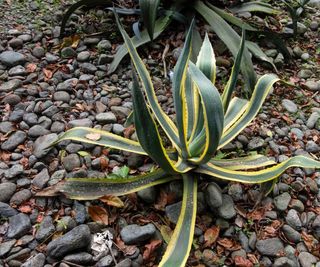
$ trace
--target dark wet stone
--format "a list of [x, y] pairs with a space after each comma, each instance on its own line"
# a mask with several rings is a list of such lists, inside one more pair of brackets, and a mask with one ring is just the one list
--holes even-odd
[[43, 242], [49, 238], [55, 231], [55, 228], [53, 224], [52, 219], [50, 216], [46, 216], [40, 224], [39, 228], [38, 229], [35, 237], [37, 241], [42, 242]]
[[16, 185], [13, 183], [10, 182], [0, 183], [0, 193], [1, 191], [0, 198], [0, 202], [8, 202], [14, 193], [16, 189]]
[[6, 218], [11, 217], [17, 214], [18, 213], [17, 210], [13, 209], [12, 207], [5, 203], [1, 202], [0, 203], [0, 217], [2, 217]]
[[27, 136], [25, 132], [21, 131], [17, 131], [11, 135], [10, 136], [6, 141], [2, 143], [1, 148], [1, 149], [6, 150], [12, 151], [13, 150], [19, 145], [23, 143], [26, 140]]
[[45, 263], [46, 258], [44, 254], [40, 253], [38, 253], [30, 258], [24, 263], [20, 266], [23, 267], [42, 267], [46, 264]]
[[47, 247], [47, 252], [50, 257], [55, 258], [60, 258], [73, 251], [77, 251], [83, 249], [85, 249], [91, 242], [91, 236], [89, 227], [86, 225], [81, 225], [76, 227], [64, 235], [50, 242]]
[[259, 240], [257, 241], [256, 246], [256, 247], [260, 254], [264, 255], [269, 256], [275, 257], [276, 256], [282, 252], [284, 248], [282, 241], [278, 238], [269, 238], [271, 239]]
[[79, 253], [71, 254], [64, 257], [64, 260], [70, 262], [74, 263], [75, 264], [79, 264], [88, 266], [89, 265], [92, 263], [93, 257], [92, 255], [86, 252], [81, 252]]
[[24, 55], [20, 53], [12, 51], [5, 51], [0, 54], [0, 60], [2, 63], [3, 64], [10, 67], [18, 65], [22, 65], [24, 64], [26, 60]]
[[134, 224], [126, 226], [120, 231], [121, 238], [125, 243], [129, 245], [132, 244], [136, 244], [145, 241], [149, 239], [155, 234], [156, 230], [155, 226], [153, 224], [149, 223], [149, 224], [142, 226], [141, 226]]
[[10, 202], [11, 205], [19, 205], [23, 203], [25, 201], [29, 199], [32, 195], [31, 191], [28, 189], [23, 189], [17, 192], [11, 197]]
[[7, 241], [0, 244], [0, 256], [1, 258], [5, 256], [12, 248], [16, 242], [16, 241], [14, 238], [13, 240]]
[[9, 226], [7, 234], [8, 239], [9, 238], [19, 238], [26, 234], [30, 231], [31, 227], [31, 225], [30, 218], [25, 214], [22, 213], [18, 214], [9, 218]]
[[41, 158], [45, 156], [49, 151], [51, 148], [47, 147], [51, 144], [58, 139], [58, 138], [57, 134], [53, 133], [47, 135], [38, 137], [35, 142], [33, 149], [34, 147], [33, 153], [37, 158]]

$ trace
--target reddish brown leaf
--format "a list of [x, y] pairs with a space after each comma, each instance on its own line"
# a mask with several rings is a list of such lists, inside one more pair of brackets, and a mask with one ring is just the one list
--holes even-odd
[[240, 245], [233, 240], [226, 238], [222, 238], [217, 241], [218, 244], [222, 246], [226, 249], [231, 251], [235, 251], [236, 250], [241, 249], [241, 245]]
[[130, 138], [130, 137], [134, 132], [135, 130], [133, 125], [131, 125], [126, 128], [125, 129], [123, 133], [124, 133], [124, 137], [126, 138]]
[[143, 257], [144, 261], [148, 261], [153, 255], [156, 249], [162, 244], [162, 240], [152, 240], [149, 244], [145, 245], [145, 249], [146, 248], [143, 253]]
[[260, 221], [264, 216], [265, 210], [262, 208], [258, 209], [256, 209], [251, 212], [247, 213], [247, 219], [249, 219], [255, 221]]
[[105, 157], [100, 157], [100, 166], [103, 171], [104, 169], [108, 168], [109, 164], [109, 162], [107, 158]]
[[49, 70], [45, 68], [43, 68], [43, 72], [46, 78], [47, 79], [51, 79], [53, 75], [52, 71]]
[[253, 267], [253, 263], [249, 260], [248, 259], [244, 259], [244, 258], [238, 255], [236, 255], [234, 259], [235, 266], [240, 267]]
[[219, 236], [220, 231], [220, 227], [218, 226], [214, 226], [206, 230], [205, 235], [204, 233], [204, 238], [205, 242], [204, 247], [209, 247], [213, 245], [216, 241]]
[[21, 211], [23, 213], [31, 213], [32, 211], [32, 209], [30, 205], [22, 205], [19, 207], [19, 211]]
[[119, 249], [125, 254], [123, 255], [130, 256], [132, 255], [136, 252], [137, 248], [136, 246], [132, 245], [125, 245], [125, 243], [119, 238], [121, 237], [117, 237], [116, 240], [116, 244]]
[[100, 198], [100, 200], [104, 203], [110, 206], [119, 207], [117, 208], [122, 208], [124, 207], [124, 203], [122, 201], [119, 197], [110, 195], [107, 195]]
[[37, 65], [33, 63], [29, 63], [26, 68], [26, 70], [28, 73], [32, 73], [36, 70], [37, 66]]
[[93, 221], [102, 223], [106, 225], [108, 225], [108, 215], [107, 211], [103, 207], [97, 206], [89, 206], [88, 208], [88, 212], [90, 216]]

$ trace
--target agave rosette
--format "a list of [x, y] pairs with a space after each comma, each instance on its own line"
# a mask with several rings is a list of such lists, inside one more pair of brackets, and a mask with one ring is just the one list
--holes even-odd
[[[133, 119], [139, 143], [135, 141], [101, 130], [82, 127], [73, 128], [60, 137], [57, 142], [64, 140], [71, 140], [89, 143], [149, 156], [160, 167], [149, 173], [126, 179], [111, 179], [75, 178], [67, 179], [54, 188], [70, 198], [82, 200], [97, 199], [105, 195], [123, 195], [177, 179], [183, 179], [183, 198], [180, 215], [176, 226], [165, 253], [159, 265], [168, 267], [177, 266], [185, 266], [191, 248], [196, 220], [197, 200], [197, 185], [200, 175], [244, 183], [264, 183], [269, 191], [276, 178], [288, 168], [295, 166], [307, 168], [320, 168], [320, 163], [312, 158], [301, 156], [291, 158], [279, 164], [263, 155], [252, 155], [240, 158], [220, 159], [216, 156], [218, 151], [230, 142], [255, 118], [272, 87], [279, 79], [273, 74], [263, 75], [257, 82], [250, 100], [245, 100], [233, 96], [244, 50], [245, 42], [243, 37], [230, 77], [221, 96], [215, 86], [216, 68], [214, 52], [207, 35], [203, 42], [195, 65], [190, 61], [192, 32], [193, 24], [187, 33], [184, 47], [174, 70], [172, 90], [176, 114], [175, 122], [163, 111], [157, 99], [149, 73], [138, 54], [133, 43], [117, 19], [118, 24], [135, 69], [133, 77], [132, 97], [133, 101]], [[158, 127], [161, 127], [164, 133], [171, 143], [171, 147], [164, 146]], [[94, 134], [100, 137], [93, 140], [87, 137]], [[138, 77], [140, 78], [142, 88], [140, 88]]]

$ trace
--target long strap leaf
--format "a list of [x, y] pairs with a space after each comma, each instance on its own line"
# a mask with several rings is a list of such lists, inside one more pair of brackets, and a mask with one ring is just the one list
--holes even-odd
[[194, 177], [189, 174], [183, 174], [183, 197], [180, 215], [176, 226], [173, 235], [172, 235], [166, 251], [158, 267], [184, 267], [188, 259], [193, 239], [196, 217], [197, 205], [197, 177]]
[[229, 159], [211, 159], [209, 162], [214, 165], [217, 166], [231, 170], [244, 170], [255, 169], [269, 166], [274, 165], [277, 163], [275, 161], [265, 156], [257, 154], [258, 155], [253, 155], [244, 157]]
[[112, 179], [106, 178], [102, 179], [92, 178], [74, 178], [66, 179], [60, 187], [59, 191], [67, 196], [68, 198], [82, 200], [88, 200], [97, 199], [105, 195], [110, 195], [119, 196], [136, 192], [156, 185], [165, 183], [173, 180], [174, 179], [178, 179], [179, 176], [171, 176], [164, 171], [159, 169], [154, 172], [142, 175], [137, 176], [133, 178], [123, 179]]
[[101, 130], [93, 128], [85, 127], [76, 127], [71, 129], [66, 132], [54, 143], [52, 145], [56, 144], [63, 140], [71, 140], [81, 142], [103, 146], [116, 149], [135, 153], [143, 155], [148, 155], [143, 149], [139, 143], [135, 141]]
[[194, 25], [194, 19], [190, 26], [188, 31], [183, 49], [181, 54], [174, 69], [173, 80], [173, 93], [176, 115], [176, 120], [178, 128], [179, 138], [183, 157], [186, 158], [188, 157], [188, 153], [186, 144], [187, 142], [187, 134], [185, 130], [185, 126], [187, 114], [187, 101], [186, 99], [188, 96], [185, 91], [185, 84], [187, 77], [187, 73], [188, 63], [191, 53], [191, 49], [192, 33]]
[[143, 95], [139, 87], [135, 71], [133, 71], [133, 83], [132, 92], [134, 115], [134, 122], [136, 129], [137, 136], [140, 144], [150, 157], [164, 170], [168, 173], [174, 174], [176, 171], [162, 143], [162, 141], [155, 122], [147, 106]]
[[[220, 138], [222, 134], [224, 121], [224, 114], [221, 100], [219, 92], [209, 79], [191, 62], [189, 62], [189, 70], [191, 77], [198, 89], [201, 100], [203, 110], [205, 134], [205, 144], [202, 153], [199, 158], [196, 162], [199, 163], [205, 162], [211, 159], [217, 148], [219, 143]], [[190, 150], [191, 156], [194, 150], [197, 150], [197, 144], [191, 143], [190, 146]]]
[[268, 94], [275, 82], [279, 81], [279, 78], [277, 76], [270, 74], [266, 74], [261, 77], [258, 81], [255, 88], [252, 96], [249, 102], [249, 105], [245, 112], [240, 119], [236, 121], [234, 125], [226, 132], [223, 135], [220, 141], [219, 149], [228, 143], [234, 138], [253, 120], [259, 111], [262, 105]]
[[[194, 7], [197, 11], [208, 23], [221, 40], [224, 42], [234, 56], [237, 54], [240, 43], [240, 37], [225, 20], [212, 9], [205, 4], [201, 1], [197, 1], [194, 3]], [[250, 55], [247, 49], [245, 48], [241, 65], [241, 70], [246, 82], [246, 84], [250, 92], [253, 89], [256, 81], [256, 76]]]
[[320, 162], [305, 156], [296, 156], [285, 161], [272, 167], [257, 171], [249, 171], [251, 172], [243, 171], [237, 171], [231, 170], [217, 166], [209, 162], [209, 163], [201, 165], [195, 172], [209, 175], [215, 177], [230, 181], [240, 182], [245, 183], [262, 183], [270, 181], [276, 178], [280, 175], [287, 169], [291, 167], [295, 167], [312, 168], [320, 169]]
[[161, 0], [139, 0], [139, 4], [141, 9], [142, 16], [144, 24], [148, 32], [150, 39], [153, 40], [153, 36], [155, 25], [156, 18], [160, 1]]
[[121, 24], [117, 15], [115, 14], [116, 19], [117, 23], [126, 45], [130, 55], [131, 59], [140, 78], [142, 82], [142, 85], [146, 93], [146, 96], [151, 109], [159, 123], [168, 137], [176, 148], [179, 149], [179, 143], [178, 132], [176, 127], [169, 117], [164, 112], [161, 108], [160, 104], [158, 102], [153, 86], [150, 76], [146, 68], [138, 54], [133, 43], [127, 34], [124, 30]]
[[[124, 57], [128, 54], [128, 50], [126, 45], [122, 44], [117, 50], [116, 55], [115, 53], [114, 59], [110, 65], [108, 70], [108, 74], [110, 74], [114, 72]], [[171, 15], [169, 14], [156, 20], [154, 29], [153, 38], [156, 39], [166, 28], [170, 23], [172, 19], [171, 20]], [[136, 48], [151, 41], [150, 37], [146, 29], [140, 32], [140, 38], [136, 37], [138, 36], [132, 36], [131, 41]]]
[[230, 101], [233, 92], [234, 92], [238, 78], [239, 72], [240, 72], [241, 62], [245, 46], [245, 32], [243, 29], [242, 36], [240, 47], [235, 60], [234, 64], [232, 68], [231, 74], [226, 86], [224, 89], [222, 96], [222, 101], [225, 113], [227, 111]]

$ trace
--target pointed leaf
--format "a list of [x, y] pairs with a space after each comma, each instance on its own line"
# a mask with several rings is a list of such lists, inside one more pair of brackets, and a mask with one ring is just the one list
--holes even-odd
[[166, 152], [164, 147], [159, 133], [156, 124], [149, 111], [147, 106], [143, 95], [140, 89], [135, 72], [133, 70], [133, 84], [132, 88], [133, 108], [135, 110], [134, 117], [134, 122], [136, 129], [137, 136], [140, 144], [147, 153], [162, 169], [168, 173], [174, 174], [176, 171], [173, 163]]
[[183, 180], [184, 184], [183, 189], [183, 197], [180, 215], [176, 226], [173, 234], [167, 247], [167, 249], [160, 263], [159, 262], [159, 267], [184, 267], [188, 258], [191, 247], [193, 240], [196, 216], [197, 204], [197, 179], [193, 177], [189, 174], [183, 174]]
[[160, 0], [139, 0], [139, 7], [140, 5], [143, 21], [148, 33], [151, 40], [153, 40], [153, 36], [155, 25], [156, 18]]
[[178, 132], [176, 127], [169, 117], [165, 113], [161, 108], [160, 104], [158, 102], [149, 73], [148, 72], [137, 52], [134, 45], [120, 23], [118, 16], [115, 13], [117, 24], [122, 35], [128, 50], [133, 63], [142, 83], [142, 88], [143, 86], [150, 107], [157, 120], [161, 126], [168, 137], [176, 148], [179, 149], [179, 143]]
[[238, 77], [240, 70], [243, 52], [244, 52], [245, 44], [245, 31], [242, 32], [242, 37], [240, 47], [235, 60], [234, 64], [232, 68], [231, 74], [226, 86], [224, 89], [222, 96], [222, 101], [225, 113], [227, 111], [232, 95], [236, 87], [236, 82], [237, 84]]
[[201, 173], [225, 180], [238, 182], [249, 183], [262, 183], [270, 181], [276, 178], [280, 175], [287, 169], [291, 167], [313, 168], [320, 169], [320, 162], [305, 156], [296, 156], [285, 161], [272, 167], [257, 171], [235, 171], [220, 167], [217, 166], [211, 163], [204, 164], [194, 171]]
[[[239, 36], [226, 21], [213, 10], [206, 5], [201, 1], [196, 1], [194, 7], [207, 22], [211, 26], [213, 30], [218, 36], [226, 45], [234, 56], [237, 54], [240, 43], [240, 38]], [[241, 65], [241, 70], [246, 82], [247, 88], [250, 92], [253, 88], [256, 80], [256, 76], [251, 59], [250, 55], [246, 48], [245, 48]]]
[[219, 148], [223, 147], [233, 139], [253, 120], [259, 111], [263, 103], [272, 87], [279, 79], [276, 75], [266, 74], [261, 77], [258, 81], [256, 85], [248, 106], [245, 112], [237, 122], [224, 133], [220, 141]]
[[[128, 54], [128, 50], [126, 45], [124, 44], [118, 48], [113, 60], [109, 67], [108, 71], [108, 75], [114, 72], [124, 57]], [[158, 37], [166, 28], [170, 23], [171, 21], [171, 16], [167, 15], [156, 20], [155, 25], [154, 33], [153, 35], [154, 39]], [[151, 41], [151, 40], [147, 31], [148, 30], [144, 30], [140, 32], [140, 39], [136, 36], [132, 37], [131, 41], [134, 47], [136, 48]]]
[[[198, 160], [194, 161], [198, 163], [207, 161], [212, 158], [213, 155], [216, 151], [220, 138], [222, 134], [224, 121], [222, 104], [219, 92], [207, 77], [191, 62], [189, 62], [189, 70], [191, 77], [198, 89], [199, 94], [201, 98], [204, 119], [205, 129], [205, 133], [204, 137], [205, 141], [204, 148]], [[191, 143], [189, 149], [192, 156], [192, 153], [197, 150], [198, 143]]]
[[[108, 132], [96, 129], [85, 127], [76, 127], [71, 129], [66, 132], [55, 142], [50, 145], [54, 145], [64, 140], [72, 140], [87, 143], [103, 146], [107, 147], [126, 151], [144, 155], [148, 154], [144, 151], [139, 143]], [[97, 137], [101, 137], [98, 139]], [[98, 140], [91, 140], [96, 139]]]

